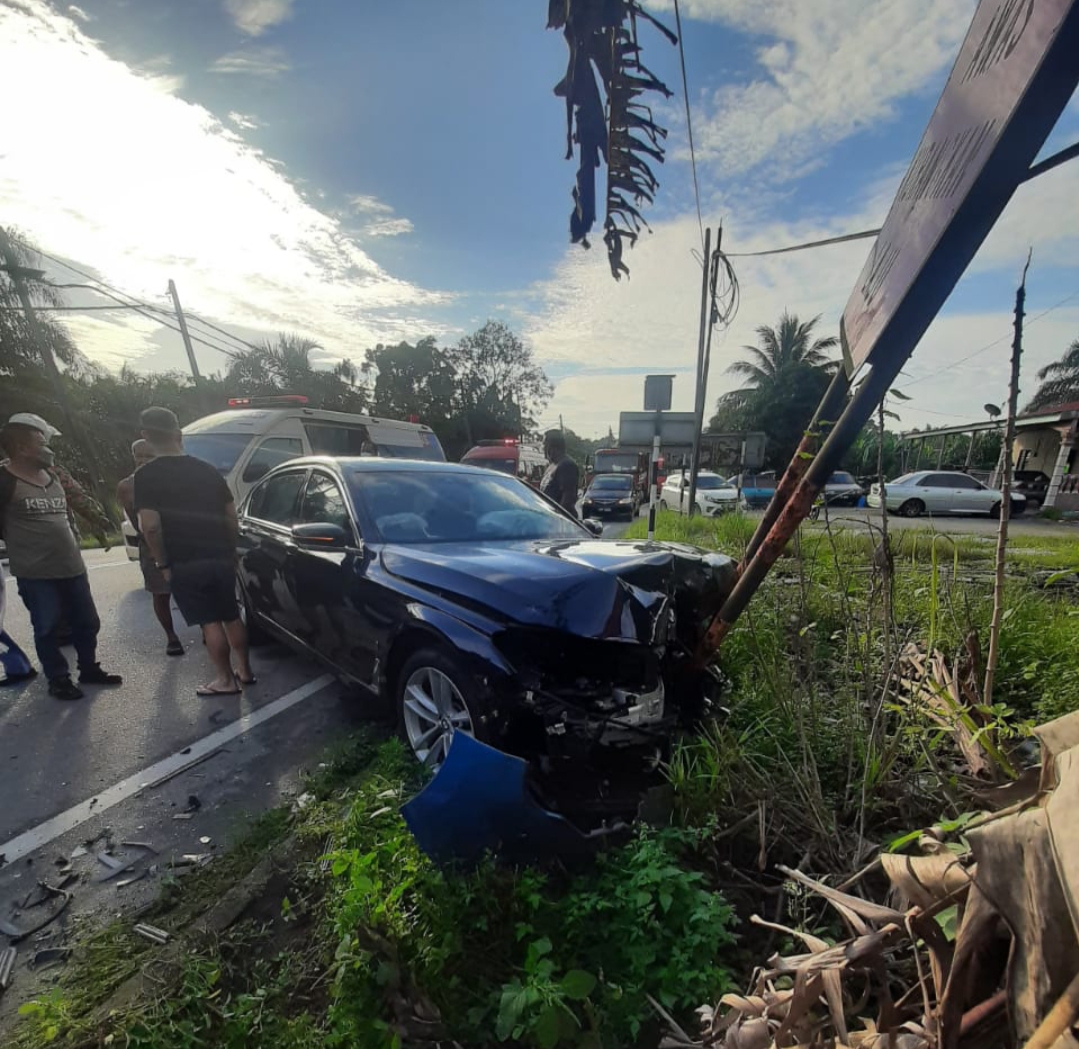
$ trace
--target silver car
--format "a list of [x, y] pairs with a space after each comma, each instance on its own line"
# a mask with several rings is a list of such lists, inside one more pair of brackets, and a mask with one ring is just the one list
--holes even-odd
[[[884, 484], [884, 498], [888, 511], [907, 517], [917, 517], [924, 513], [935, 514], [987, 514], [992, 517], [999, 516], [1003, 496], [999, 490], [989, 488], [966, 473], [928, 470], [909, 473]], [[882, 499], [881, 485], [874, 482], [867, 498], [869, 507], [880, 508]], [[1011, 513], [1018, 514], [1025, 508], [1026, 500], [1023, 495], [1013, 492], [1011, 499]]]

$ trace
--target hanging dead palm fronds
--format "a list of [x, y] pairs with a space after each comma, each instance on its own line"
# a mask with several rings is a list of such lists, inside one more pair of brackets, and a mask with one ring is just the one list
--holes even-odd
[[570, 217], [571, 241], [589, 248], [588, 236], [596, 221], [596, 172], [602, 159], [607, 165], [606, 211], [604, 237], [613, 276], [618, 279], [629, 270], [622, 259], [624, 244], [634, 245], [642, 229], [649, 229], [639, 209], [653, 202], [658, 184], [649, 162], [663, 163], [667, 130], [656, 123], [650, 108], [640, 100], [647, 92], [658, 92], [669, 98], [672, 92], [641, 63], [637, 32], [638, 18], [652, 23], [675, 45], [678, 38], [639, 6], [636, 0], [549, 0], [548, 28], [563, 29], [569, 50], [567, 74], [555, 88], [555, 94], [566, 99], [567, 127], [567, 159], [572, 159], [575, 143], [580, 160], [573, 192], [574, 208]]

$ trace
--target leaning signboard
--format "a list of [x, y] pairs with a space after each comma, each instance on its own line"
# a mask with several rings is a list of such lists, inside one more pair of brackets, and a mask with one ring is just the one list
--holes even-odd
[[981, 0], [949, 79], [842, 317], [841, 334], [845, 367], [852, 377], [865, 363], [876, 364], [887, 358], [894, 368], [909, 355], [944, 302], [1018, 186], [1079, 82], [1079, 0]]

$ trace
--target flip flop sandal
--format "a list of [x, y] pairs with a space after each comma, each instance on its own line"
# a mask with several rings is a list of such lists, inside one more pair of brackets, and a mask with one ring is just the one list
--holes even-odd
[[241, 688], [227, 689], [218, 689], [211, 686], [201, 686], [196, 689], [196, 695], [202, 697], [229, 696], [241, 695]]
[[178, 641], [168, 643], [165, 651], [167, 656], [182, 656], [186, 653], [183, 644], [179, 641]]

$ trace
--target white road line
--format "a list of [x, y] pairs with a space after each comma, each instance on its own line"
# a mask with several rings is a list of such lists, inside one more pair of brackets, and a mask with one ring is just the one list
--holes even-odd
[[91, 571], [101, 569], [115, 567], [128, 564], [137, 564], [137, 562], [133, 562], [126, 560], [105, 563], [101, 564], [95, 564], [87, 566], [87, 571]]
[[242, 735], [315, 694], [334, 680], [332, 675], [325, 674], [309, 682], [227, 725], [178, 752], [122, 780], [101, 792], [0, 845], [0, 854], [10, 864], [135, 795], [144, 789], [218, 749], [228, 742]]

